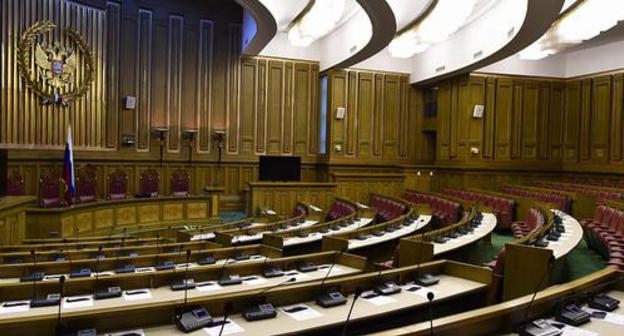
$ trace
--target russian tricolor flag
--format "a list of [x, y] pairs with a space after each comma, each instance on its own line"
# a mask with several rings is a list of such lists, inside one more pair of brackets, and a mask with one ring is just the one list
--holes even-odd
[[67, 205], [72, 205], [75, 193], [74, 168], [73, 151], [73, 147], [71, 133], [71, 125], [68, 125], [67, 137], [67, 141], [64, 154], [64, 178], [67, 185], [67, 189], [65, 195], [65, 200]]

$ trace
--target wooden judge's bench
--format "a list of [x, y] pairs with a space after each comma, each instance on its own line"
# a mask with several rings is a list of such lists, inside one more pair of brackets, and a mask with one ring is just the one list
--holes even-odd
[[206, 222], [219, 216], [212, 210], [217, 208], [218, 198], [209, 196], [191, 196], [185, 197], [130, 198], [121, 200], [105, 201], [74, 205], [69, 207], [45, 209], [37, 208], [25, 208], [25, 235], [27, 239], [48, 238], [55, 232], [61, 237], [67, 237], [79, 235], [106, 235], [115, 230], [126, 228], [131, 229], [140, 227], [176, 225], [198, 222]]

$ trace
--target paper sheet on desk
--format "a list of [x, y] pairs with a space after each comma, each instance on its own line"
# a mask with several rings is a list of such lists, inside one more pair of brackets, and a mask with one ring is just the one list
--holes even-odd
[[221, 289], [222, 287], [217, 283], [213, 281], [209, 281], [207, 282], [202, 282], [196, 283], [196, 288], [198, 291], [205, 292], [215, 291]]
[[601, 320], [608, 322], [615, 324], [624, 326], [624, 315], [619, 314], [615, 313], [604, 312], [600, 310], [596, 310], [591, 308], [585, 308], [587, 312], [591, 313], [595, 312], [599, 312], [604, 313], [606, 314], [604, 319]]
[[285, 274], [285, 276], [292, 277], [296, 279], [296, 281], [303, 280], [301, 279], [306, 279], [310, 278], [310, 276], [306, 274], [299, 272], [300, 271], [290, 270], [292, 271], [287, 271]]
[[[343, 272], [343, 269], [340, 267], [336, 265], [334, 265], [329, 274], [330, 276], [337, 275]], [[322, 265], [319, 267], [319, 271], [329, 272], [330, 267], [331, 269], [331, 264], [327, 265]]]
[[[368, 302], [379, 306], [389, 304], [396, 302], [396, 300], [388, 296], [380, 295], [377, 294], [373, 291], [367, 291], [362, 293], [361, 298], [366, 301]], [[367, 297], [370, 296], [372, 297]]]
[[94, 301], [92, 296], [79, 296], [75, 297], [65, 297], [63, 300], [63, 304], [62, 308], [65, 309], [71, 309], [80, 308], [91, 307], [94, 305]]
[[[29, 311], [30, 307], [30, 301], [28, 300], [25, 300], [21, 301], [15, 301], [5, 302], [0, 305], [0, 314], [8, 314], [12, 313], [25, 312]], [[5, 306], [9, 304], [9, 307]]]
[[151, 299], [152, 297], [151, 293], [149, 289], [136, 289], [138, 290], [123, 291], [123, 296], [126, 301], [133, 301]]
[[134, 334], [138, 335], [145, 336], [143, 329], [137, 329], [133, 330], [129, 330], [120, 332], [109, 333], [105, 334], [107, 336], [121, 336], [130, 334]]
[[[402, 286], [403, 290], [409, 293], [418, 295], [426, 299], [427, 299], [427, 293], [432, 292], [436, 297], [439, 293], [440, 292], [436, 290], [431, 288], [423, 287], [413, 284], [411, 285]], [[409, 290], [409, 289], [414, 287], [421, 287], [417, 290], [413, 291]]]
[[[233, 321], [228, 319], [226, 324], [223, 327], [223, 331], [220, 335], [227, 335], [239, 333], [246, 331], [240, 326]], [[222, 327], [221, 323], [212, 327], [208, 327], [203, 329], [207, 333], [212, 336], [219, 336]], [[222, 317], [213, 321], [218, 322], [223, 321]]]
[[[322, 314], [308, 306], [304, 304], [294, 304], [296, 305], [286, 306], [279, 309], [285, 314], [298, 321], [303, 321], [323, 316]], [[298, 307], [306, 308], [296, 312], [287, 312]]]
[[247, 277], [243, 278], [243, 282], [244, 284], [254, 286], [264, 284], [268, 281], [267, 280], [261, 277], [253, 276], [249, 277]]
[[[561, 336], [596, 336], [600, 335], [598, 333], [586, 330], [572, 326], [564, 324], [562, 331], [563, 332]], [[552, 320], [548, 320], [548, 322], [553, 323], [559, 323], [554, 320], [550, 319]]]

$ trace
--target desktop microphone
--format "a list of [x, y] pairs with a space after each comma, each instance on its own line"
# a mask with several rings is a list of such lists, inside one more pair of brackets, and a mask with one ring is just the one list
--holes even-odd
[[98, 256], [96, 260], [95, 268], [95, 272], [96, 272], [93, 286], [94, 290], [94, 294], [93, 296], [94, 300], [99, 300], [120, 297], [122, 294], [121, 288], [118, 286], [109, 287], [98, 291], [98, 287], [100, 268], [100, 262], [102, 258], [100, 257], [102, 252], [102, 245], [98, 249]]
[[[250, 321], [254, 321], [276, 317], [277, 313], [276, 309], [271, 303], [267, 303], [266, 298], [260, 303], [254, 304], [253, 306], [243, 311], [242, 316], [245, 320]], [[275, 288], [282, 286], [282, 285], [296, 281], [296, 277], [291, 277], [291, 278], [272, 286], [266, 288], [261, 291], [252, 297], [251, 301], [256, 301], [264, 294], [268, 291]]]
[[38, 280], [43, 280], [44, 273], [41, 273], [41, 279], [39, 279], [39, 273], [36, 272], [37, 264], [37, 260], [35, 250], [33, 250], [35, 249], [31, 250], [31, 254], [33, 261], [33, 270], [31, 275], [33, 283], [33, 288], [32, 297], [35, 298], [36, 296], [36, 284]]
[[76, 225], [76, 227], [74, 227], [74, 234], [76, 238], [75, 243], [75, 248], [77, 251], [81, 249], [80, 248], [79, 241], [80, 243], [79, 234], [79, 229]]
[[[226, 256], [226, 257], [222, 266], [219, 273], [218, 284], [221, 286], [238, 285], [242, 283], [242, 278], [237, 276], [237, 277], [224, 276], [225, 268], [227, 267], [230, 256]], [[237, 252], [239, 246], [235, 244], [233, 251], [234, 260], [235, 262], [235, 258], [236, 250]]]
[[523, 320], [524, 325], [520, 327], [519, 334], [523, 336], [535, 336], [548, 335], [556, 332], [560, 330], [555, 327], [549, 322], [541, 319], [534, 321], [530, 323], [526, 323], [530, 314], [530, 310], [536, 298], [537, 294], [546, 281], [553, 265], [554, 265], [554, 258], [555, 257], [551, 256], [546, 270], [545, 270], [541, 280], [540, 280], [536, 286], [531, 299], [528, 304], [525, 310]]
[[232, 308], [232, 303], [230, 302], [226, 302], [224, 306], [224, 314], [222, 323], [218, 336], [222, 336], [224, 329], [225, 325], [229, 322], [227, 322], [229, 314]]
[[316, 303], [324, 308], [327, 308], [344, 304], [346, 304], [347, 300], [341, 292], [336, 290], [328, 292], [324, 292], [324, 287], [325, 283], [329, 276], [334, 266], [337, 262], [338, 257], [344, 253], [347, 249], [342, 249], [336, 256], [334, 261], [329, 268], [329, 269], [322, 281], [320, 285], [321, 290], [323, 293], [315, 298]]
[[[429, 273], [427, 273], [420, 275], [420, 271], [422, 260], [419, 260], [416, 270], [416, 278], [414, 282], [418, 285], [426, 287], [437, 284], [439, 282], [439, 278]], [[422, 234], [420, 239], [421, 245], [419, 249], [419, 259], [422, 259], [423, 252], [425, 241], [424, 242], [425, 231], [423, 230]]]
[[361, 295], [363, 291], [362, 288], [358, 287], [355, 290], [354, 297], [349, 310], [348, 315], [345, 321], [341, 335], [346, 336], [347, 334], [347, 329], [351, 318], [352, 312], [354, 308], [355, 303], [357, 300]]
[[196, 288], [194, 281], [188, 281], [188, 271], [190, 260], [191, 252], [190, 248], [187, 252], [186, 264], [183, 281], [171, 284], [171, 289], [175, 291], [176, 290], [184, 289], [184, 299], [183, 306], [178, 311], [174, 313], [174, 321], [178, 329], [186, 333], [199, 329], [212, 324], [213, 320], [210, 314], [204, 307], [196, 306], [188, 307], [188, 290]]
[[187, 278], [190, 264], [191, 251], [190, 249], [186, 251], [186, 257], [185, 270], [183, 274], [184, 279], [174, 281], [171, 285], [171, 289], [175, 291], [180, 290], [185, 290], [185, 307], [186, 305], [188, 289], [195, 289], [195, 284], [193, 280], [189, 281]]
[[401, 287], [397, 285], [395, 281], [389, 281], [381, 284], [381, 274], [383, 269], [381, 265], [378, 265], [378, 272], [376, 277], [373, 283], [376, 283], [374, 290], [377, 294], [386, 296], [396, 294], [402, 291]]
[[435, 296], [433, 292], [429, 292], [427, 293], [428, 307], [429, 316], [430, 326], [430, 336], [433, 336], [433, 303], [432, 303]]
[[261, 267], [262, 276], [266, 278], [273, 278], [283, 276], [285, 272], [284, 271], [281, 267], [274, 265], [267, 267], [267, 263], [269, 259], [266, 255], [264, 261]]
[[60, 336], [64, 334], [65, 329], [61, 322], [61, 316], [62, 300], [64, 295], [65, 285], [65, 280], [66, 280], [65, 276], [61, 276], [59, 279], [60, 289], [60, 295], [59, 300], [57, 317], [55, 329], [56, 333], [57, 336]]

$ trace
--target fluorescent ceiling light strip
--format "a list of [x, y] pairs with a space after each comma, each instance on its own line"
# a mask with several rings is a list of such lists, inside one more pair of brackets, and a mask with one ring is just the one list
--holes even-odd
[[412, 28], [395, 37], [389, 46], [389, 50], [393, 57], [406, 58], [413, 56], [414, 54], [424, 52], [431, 45], [446, 40], [461, 27], [471, 14], [475, 6], [476, 0], [438, 0], [431, 12], [421, 21]]
[[[571, 45], [578, 44], [595, 37], [602, 32], [610, 29], [617, 24], [620, 20], [624, 19], [624, 1], [602, 0], [586, 0], [562, 18], [551, 27], [548, 32], [532, 45], [520, 52], [520, 59], [531, 60], [539, 59], [563, 50]], [[536, 58], [536, 55], [542, 55], [543, 57]]]
[[324, 36], [333, 30], [338, 23], [345, 9], [345, 0], [314, 0], [313, 5], [303, 17], [293, 24], [288, 31], [288, 36], [289, 42], [293, 45], [303, 47], [308, 46], [316, 40]]

